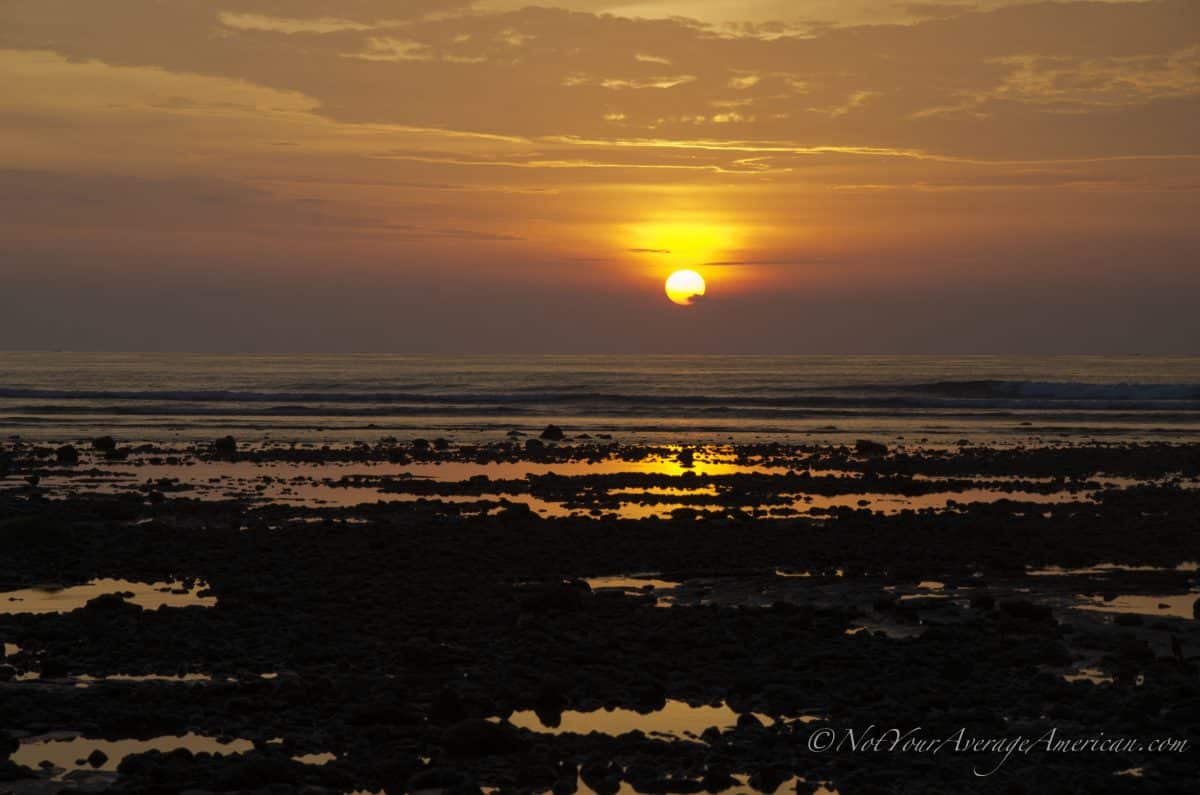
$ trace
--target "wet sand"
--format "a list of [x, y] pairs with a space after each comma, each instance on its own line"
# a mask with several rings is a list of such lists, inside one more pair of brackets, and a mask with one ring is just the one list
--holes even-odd
[[[1200, 621], [1196, 621], [1200, 444], [1049, 444], [999, 448], [965, 444], [949, 448], [761, 444], [721, 447], [623, 445], [611, 439], [512, 439], [491, 444], [398, 440], [356, 445], [68, 443], [6, 441], [0, 454], [0, 729], [0, 792], [147, 791], [478, 792], [997, 792], [1193, 792], [1198, 783]], [[1015, 754], [988, 777], [1001, 755], [816, 752], [809, 744], [815, 728], [862, 731], [872, 724], [945, 736], [963, 728], [980, 737], [1059, 733], [1189, 740], [1186, 752]]]

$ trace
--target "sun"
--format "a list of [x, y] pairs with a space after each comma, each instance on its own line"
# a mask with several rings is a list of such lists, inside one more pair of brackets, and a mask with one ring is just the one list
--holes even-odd
[[706, 290], [706, 282], [700, 274], [692, 270], [679, 270], [672, 273], [667, 279], [665, 285], [665, 291], [669, 299], [676, 304], [684, 306], [692, 306], [698, 298], [704, 297]]

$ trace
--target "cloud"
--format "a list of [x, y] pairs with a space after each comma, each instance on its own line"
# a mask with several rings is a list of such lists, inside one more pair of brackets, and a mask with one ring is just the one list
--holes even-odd
[[644, 248], [630, 248], [626, 250], [632, 253], [655, 254], [662, 254], [667, 255], [673, 253], [668, 249]]
[[1195, 80], [1200, 40], [1200, 6], [1189, 0], [1018, 5], [947, 16], [956, 5], [912, 5], [907, 10], [932, 16], [912, 24], [841, 27], [768, 37], [729, 34], [676, 19], [630, 19], [535, 6], [499, 13], [471, 12], [465, 3], [361, 1], [347, 3], [228, 0], [217, 8], [200, 0], [115, 0], [102, 4], [72, 0], [11, 0], [0, 7], [0, 47], [53, 49], [67, 57], [233, 78], [311, 97], [327, 118], [354, 124], [394, 124], [522, 136], [597, 136], [618, 117], [624, 130], [648, 137], [681, 137], [698, 122], [720, 125], [729, 137], [796, 144], [906, 148], [958, 156], [1025, 158], [1058, 157], [1070, 147], [1092, 154], [1191, 151], [1196, 136], [1200, 82]]
[[943, 18], [953, 17], [979, 9], [974, 3], [908, 3], [896, 5], [907, 14], [918, 19]]

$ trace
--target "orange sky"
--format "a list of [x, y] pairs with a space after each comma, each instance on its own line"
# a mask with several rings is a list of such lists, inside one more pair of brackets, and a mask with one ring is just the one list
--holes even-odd
[[[213, 350], [947, 352], [1195, 352], [1200, 323], [1200, 0], [1042, 4], [1011, 2], [900, 3], [869, 0], [585, 0], [530, 6], [510, 0], [5, 0], [0, 12], [0, 347]], [[698, 307], [674, 307], [661, 292], [665, 275], [685, 266], [705, 274], [710, 292]]]

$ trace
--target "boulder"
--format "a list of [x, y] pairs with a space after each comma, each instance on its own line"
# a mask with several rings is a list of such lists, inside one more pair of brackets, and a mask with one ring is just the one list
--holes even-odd
[[110, 453], [116, 451], [116, 440], [111, 436], [103, 436], [93, 439], [92, 444], [93, 448], [99, 452]]
[[79, 463], [80, 457], [77, 449], [72, 445], [67, 444], [59, 447], [56, 451], [56, 459], [59, 464], [66, 465], [74, 465]]
[[231, 434], [217, 439], [212, 444], [212, 451], [215, 456], [225, 458], [231, 458], [235, 456], [237, 452], [237, 443], [235, 438]]
[[856, 440], [855, 449], [858, 454], [870, 456], [886, 455], [888, 452], [888, 447], [884, 444], [864, 439]]
[[119, 593], [111, 593], [101, 595], [87, 601], [84, 608], [90, 611], [105, 611], [122, 610], [131, 607], [137, 610], [141, 610], [141, 608], [126, 601], [123, 594]]
[[552, 441], [559, 441], [565, 438], [565, 434], [561, 428], [553, 424], [549, 424], [540, 435], [540, 438]]
[[580, 770], [580, 779], [598, 795], [613, 795], [620, 789], [622, 772], [621, 768], [613, 764], [585, 763]]

